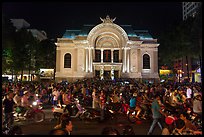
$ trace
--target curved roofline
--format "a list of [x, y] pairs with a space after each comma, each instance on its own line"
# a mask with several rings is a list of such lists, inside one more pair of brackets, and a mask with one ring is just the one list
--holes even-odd
[[102, 23], [97, 25], [92, 29], [91, 30], [88, 35], [87, 38], [87, 39], [89, 42], [90, 43], [91, 43], [91, 39], [92, 37], [95, 33], [96, 32], [102, 28], [107, 26], [111, 26], [115, 27], [116, 30], [117, 28], [117, 32], [118, 30], [120, 34], [121, 32], [121, 36], [124, 37], [124, 38], [127, 43], [128, 39], [129, 41], [128, 36], [124, 29], [118, 25], [114, 23]]

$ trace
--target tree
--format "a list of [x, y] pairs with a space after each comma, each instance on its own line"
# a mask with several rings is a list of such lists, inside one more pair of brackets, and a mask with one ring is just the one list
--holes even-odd
[[160, 66], [165, 65], [167, 65], [171, 68], [173, 65], [174, 60], [177, 59], [188, 56], [192, 56], [191, 57], [195, 56], [201, 55], [202, 47], [200, 43], [202, 43], [202, 39], [201, 38], [202, 34], [201, 30], [202, 26], [201, 18], [190, 18], [190, 17], [185, 21], [183, 21], [174, 27], [170, 27], [172, 28], [168, 30], [170, 31], [165, 31], [159, 38], [159, 44], [160, 42], [159, 51]]
[[190, 48], [190, 49], [192, 52], [194, 57], [199, 59], [200, 61], [200, 66], [202, 66], [202, 5], [201, 5], [198, 10], [197, 15], [196, 13], [195, 19], [192, 25], [191, 31], [192, 45]]
[[25, 70], [30, 70], [31, 66], [31, 59], [33, 54], [34, 56], [35, 52], [34, 47], [35, 47], [37, 43], [35, 38], [33, 37], [32, 33], [27, 30], [23, 28], [16, 32], [15, 41], [14, 53], [13, 57], [14, 67], [16, 71], [16, 73], [20, 71], [21, 71], [21, 80], [22, 82], [23, 72]]
[[3, 14], [2, 19], [2, 74], [3, 74], [7, 72], [11, 72], [13, 68], [13, 60], [12, 62], [13, 49], [15, 44], [14, 37], [15, 33], [15, 29], [12, 24], [10, 20]]
[[56, 63], [55, 58], [56, 46], [50, 39], [47, 39], [43, 40], [40, 42], [37, 50], [38, 50], [36, 57], [36, 64], [37, 68], [55, 68], [55, 61]]

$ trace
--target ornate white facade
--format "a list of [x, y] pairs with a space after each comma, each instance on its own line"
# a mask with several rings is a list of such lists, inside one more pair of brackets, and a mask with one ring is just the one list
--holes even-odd
[[100, 77], [101, 79], [108, 78], [114, 79], [115, 78], [122, 78], [155, 79], [159, 79], [158, 70], [158, 46], [157, 39], [153, 39], [146, 30], [133, 30], [131, 25], [122, 25], [120, 26], [112, 22], [116, 19], [112, 19], [108, 16], [104, 19], [100, 18], [102, 21], [102, 23], [95, 26], [89, 25], [84, 25], [84, 29], [80, 30], [67, 30], [62, 38], [58, 38], [56, 43], [57, 47], [56, 56], [56, 72], [55, 77], [56, 81], [60, 81], [65, 80], [71, 81], [83, 78]]

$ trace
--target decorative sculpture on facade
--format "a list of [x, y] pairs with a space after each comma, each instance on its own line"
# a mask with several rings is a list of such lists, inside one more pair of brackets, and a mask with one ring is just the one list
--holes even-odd
[[113, 23], [114, 20], [115, 22], [116, 17], [113, 19], [110, 18], [108, 14], [105, 19], [104, 17], [104, 19], [100, 17], [101, 21], [104, 23]]

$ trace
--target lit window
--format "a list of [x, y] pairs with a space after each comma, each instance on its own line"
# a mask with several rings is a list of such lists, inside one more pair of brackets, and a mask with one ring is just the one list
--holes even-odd
[[104, 50], [103, 53], [103, 62], [111, 62], [111, 50]]
[[71, 68], [71, 55], [72, 54], [68, 53], [66, 55], [65, 53], [64, 60], [64, 68]]
[[143, 69], [150, 69], [150, 58], [148, 54], [144, 54], [143, 57]]
[[101, 50], [95, 50], [95, 62], [100, 62], [101, 60]]
[[119, 50], [114, 50], [113, 53], [113, 61], [115, 62], [119, 62]]

